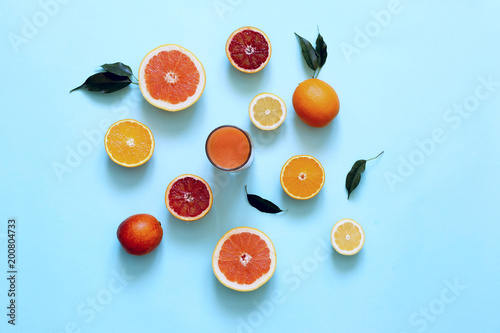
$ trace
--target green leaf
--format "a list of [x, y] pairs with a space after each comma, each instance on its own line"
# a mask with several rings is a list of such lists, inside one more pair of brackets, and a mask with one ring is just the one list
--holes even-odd
[[383, 150], [380, 154], [375, 157], [371, 158], [367, 160], [360, 160], [356, 161], [347, 175], [346, 180], [346, 184], [345, 184], [348, 194], [348, 200], [350, 196], [350, 195], [359, 184], [361, 179], [361, 174], [365, 171], [366, 163], [366, 162], [377, 158], [384, 152]]
[[319, 32], [316, 41], [316, 51], [318, 55], [319, 61], [319, 67], [321, 68], [325, 64], [327, 57], [327, 46], [323, 38]]
[[248, 194], [247, 190], [247, 186], [245, 186], [245, 192], [247, 196], [247, 199], [251, 206], [252, 206], [262, 212], [274, 214], [279, 213], [283, 211], [276, 205], [270, 201], [262, 198], [260, 196], [252, 194]]
[[298, 37], [301, 48], [302, 54], [305, 61], [309, 68], [310, 68], [314, 71], [316, 71], [316, 69], [320, 67], [319, 64], [319, 58], [317, 52], [308, 40], [303, 38], [296, 33], [294, 34]]
[[120, 62], [116, 62], [116, 63], [109, 64], [105, 64], [101, 66], [105, 71], [114, 74], [121, 76], [125, 76], [129, 77], [133, 75], [132, 69], [128, 66]]
[[82, 85], [71, 90], [70, 93], [76, 90], [81, 89], [85, 89], [89, 91], [104, 93], [109, 93], [117, 91], [126, 87], [131, 83], [130, 77], [117, 75], [109, 72], [100, 72], [102, 73], [97, 73], [89, 77]]
[[361, 173], [364, 172], [366, 164], [366, 160], [359, 160], [357, 161], [356, 161], [347, 175], [346, 180], [346, 188], [348, 192], [348, 200], [349, 198], [351, 193], [358, 185], [361, 179]]

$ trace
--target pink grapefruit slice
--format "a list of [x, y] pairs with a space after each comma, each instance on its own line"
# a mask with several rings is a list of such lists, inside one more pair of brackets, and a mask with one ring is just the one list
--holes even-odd
[[169, 111], [177, 111], [185, 109], [195, 103], [201, 96], [204, 90], [206, 81], [205, 72], [203, 66], [193, 53], [179, 45], [171, 44], [167, 44], [158, 47], [148, 53], [142, 61], [139, 68], [138, 80], [140, 89], [145, 99], [154, 106]]
[[250, 227], [239, 227], [230, 230], [220, 239], [215, 248], [212, 258], [212, 266], [215, 275], [220, 282], [227, 287], [235, 290], [244, 292], [254, 290], [265, 284], [272, 276], [276, 268], [276, 254], [274, 246], [268, 236], [261, 231]]

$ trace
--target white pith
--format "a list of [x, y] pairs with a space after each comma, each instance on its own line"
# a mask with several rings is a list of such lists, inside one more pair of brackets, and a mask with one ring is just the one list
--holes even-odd
[[[251, 120], [254, 125], [260, 129], [265, 130], [273, 130], [279, 127], [285, 120], [287, 115], [287, 111], [285, 102], [281, 98], [274, 94], [270, 93], [261, 93], [254, 97], [251, 102], [249, 108], [249, 115]], [[259, 123], [255, 118], [253, 109], [257, 102], [261, 99], [267, 97], [271, 97], [279, 102], [283, 113], [279, 121], [274, 124], [269, 126], [265, 126]], [[270, 114], [270, 110], [266, 110], [266, 114]]]
[[[147, 101], [154, 106], [169, 111], [180, 111], [194, 104], [200, 97], [205, 87], [206, 81], [205, 72], [203, 66], [193, 53], [186, 49], [178, 45], [172, 44], [166, 44], [168, 45], [163, 45], [149, 52], [140, 64], [138, 75], [138, 80], [141, 92]], [[152, 58], [162, 51], [172, 51], [177, 50], [188, 56], [197, 69], [200, 75], [199, 83], [197, 87], [196, 92], [185, 101], [177, 104], [173, 104], [168, 102], [155, 99], [152, 97], [146, 87], [146, 84], [144, 79], [146, 66]], [[175, 73], [170, 72], [165, 75], [165, 81], [172, 83], [176, 82], [178, 78]]]
[[[239, 291], [249, 291], [257, 289], [268, 281], [274, 273], [276, 266], [276, 253], [273, 245], [270, 239], [261, 231], [253, 228], [245, 227], [239, 227], [230, 230], [220, 239], [215, 248], [212, 258], [212, 264], [215, 275], [221, 283], [229, 288]], [[228, 280], [220, 270], [218, 264], [220, 250], [225, 241], [233, 234], [241, 233], [243, 232], [247, 232], [258, 235], [258, 236], [265, 241], [270, 251], [271, 265], [269, 271], [251, 284], [250, 285], [244, 284], [240, 284]]]
[[[359, 252], [361, 248], [362, 248], [364, 244], [365, 238], [364, 232], [360, 224], [353, 220], [348, 218], [346, 218], [337, 222], [332, 229], [331, 234], [331, 243], [335, 250], [341, 254], [346, 255], [353, 255]], [[334, 235], [338, 228], [346, 222], [350, 222], [358, 228], [360, 232], [361, 238], [359, 246], [350, 251], [343, 250], [339, 248], [335, 242], [335, 240]], [[349, 235], [346, 235], [346, 240], [349, 240]]]

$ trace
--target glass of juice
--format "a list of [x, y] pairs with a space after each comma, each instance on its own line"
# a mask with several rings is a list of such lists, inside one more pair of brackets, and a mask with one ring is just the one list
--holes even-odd
[[243, 170], [247, 168], [251, 165], [254, 156], [253, 149], [253, 145], [249, 134], [243, 130], [235, 126], [229, 125], [223, 125], [213, 130], [208, 136], [205, 147], [207, 156], [210, 162], [217, 168], [224, 171], [234, 172]]

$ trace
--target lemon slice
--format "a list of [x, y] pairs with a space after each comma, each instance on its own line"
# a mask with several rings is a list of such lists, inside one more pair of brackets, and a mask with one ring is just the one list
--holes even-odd
[[331, 241], [334, 248], [337, 252], [343, 255], [354, 255], [360, 251], [364, 244], [365, 237], [364, 232], [361, 226], [355, 221], [351, 219], [346, 218], [337, 222], [332, 229], [331, 236]]
[[271, 93], [261, 93], [254, 97], [251, 102], [249, 108], [249, 115], [252, 122], [255, 126], [262, 130], [273, 130], [279, 127], [284, 122], [287, 113], [284, 101], [279, 97]]

